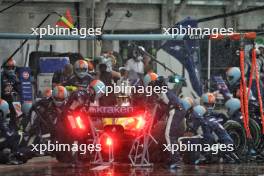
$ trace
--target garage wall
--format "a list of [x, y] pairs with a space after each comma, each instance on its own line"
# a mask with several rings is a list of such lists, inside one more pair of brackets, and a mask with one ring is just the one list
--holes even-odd
[[[264, 25], [264, 18], [263, 20], [264, 14], [264, 10], [259, 10], [261, 11], [257, 11], [242, 15], [237, 16], [239, 17], [239, 28], [242, 29], [256, 29], [262, 26], [261, 25], [261, 24]], [[261, 28], [264, 29], [264, 26]]]
[[[159, 29], [160, 27], [160, 5], [150, 4], [108, 4], [107, 8], [111, 9], [112, 13], [113, 11], [113, 16], [112, 16], [108, 19], [106, 24], [105, 27], [106, 30], [138, 30], [155, 29]], [[103, 24], [103, 19], [96, 18], [97, 24], [97, 26], [101, 26], [102, 22]], [[127, 12], [128, 9], [132, 14], [132, 16], [128, 18], [125, 15]], [[98, 17], [98, 15], [95, 16]]]
[[[189, 16], [193, 18], [198, 19], [215, 15], [223, 13], [223, 8], [220, 6], [186, 6], [186, 7], [183, 11], [179, 16], [180, 18], [178, 19], [183, 19]], [[210, 21], [201, 23], [199, 23], [199, 27], [204, 28], [219, 28], [224, 26], [224, 21], [223, 19], [219, 19], [219, 20]]]
[[[0, 15], [0, 21], [1, 23], [0, 28], [0, 32], [12, 32], [27, 33], [31, 33], [31, 27], [35, 27], [42, 21], [49, 12], [55, 11], [64, 14], [68, 7], [71, 11], [73, 16], [75, 14], [74, 9], [73, 3], [27, 3], [22, 5], [11, 8], [13, 9], [8, 10]], [[67, 51], [76, 52], [78, 51], [77, 45], [77, 41], [40, 41], [40, 46], [38, 50], [49, 51], [51, 43], [54, 51], [63, 52]], [[23, 41], [15, 40], [0, 40], [0, 61], [2, 64], [2, 60], [7, 58], [19, 45]], [[24, 49], [19, 52], [15, 57], [19, 65], [23, 63], [22, 60], [26, 51], [26, 46]], [[44, 27], [49, 24], [55, 26], [56, 21], [59, 20], [57, 16], [53, 15], [44, 23]], [[34, 51], [36, 48], [36, 41], [29, 41], [30, 47], [30, 51]], [[7, 6], [1, 5], [0, 8], [1, 9]]]
[[[95, 27], [101, 27], [105, 12], [109, 7], [113, 13], [113, 16], [109, 18], [105, 26], [105, 30], [122, 30], [126, 31], [133, 30], [147, 30], [158, 29], [161, 27], [160, 23], [162, 22], [163, 26], [166, 26], [166, 18], [167, 12], [161, 9], [161, 4], [138, 4], [120, 3], [116, 4], [110, 3], [104, 8], [100, 8], [101, 4], [97, 2], [95, 13]], [[37, 25], [49, 12], [56, 11], [63, 14], [68, 7], [75, 17], [76, 13], [74, 9], [74, 5], [72, 2], [62, 3], [45, 3], [35, 2], [33, 3], [24, 3], [10, 9], [0, 15], [0, 32], [14, 32], [29, 33], [31, 32], [30, 28]], [[179, 15], [179, 20], [189, 16], [196, 18], [206, 17], [223, 13], [223, 9], [222, 6], [200, 6], [188, 5]], [[78, 52], [78, 41], [40, 41], [40, 45], [39, 50], [49, 51], [51, 43], [54, 51], [61, 52]], [[259, 11], [239, 16], [239, 28], [248, 29], [256, 28], [263, 23], [262, 17], [264, 16], [264, 11]], [[13, 40], [0, 40], [0, 63], [2, 59], [8, 57], [19, 45], [23, 41]], [[212, 21], [198, 24], [201, 27], [224, 27], [224, 19], [222, 19]], [[23, 63], [21, 59], [24, 57], [25, 51], [25, 47], [15, 57], [19, 64]], [[59, 17], [53, 16], [45, 23], [44, 27], [50, 24], [55, 24], [58, 18]], [[30, 41], [30, 51], [35, 50], [36, 41]], [[128, 19], [125, 15], [128, 9], [133, 15]], [[0, 4], [0, 9], [7, 7], [6, 3]], [[86, 16], [82, 15], [81, 18], [88, 19]], [[87, 47], [82, 47], [81, 51], [84, 51]], [[231, 18], [227, 18], [229, 22]], [[85, 51], [84, 55], [86, 55]]]

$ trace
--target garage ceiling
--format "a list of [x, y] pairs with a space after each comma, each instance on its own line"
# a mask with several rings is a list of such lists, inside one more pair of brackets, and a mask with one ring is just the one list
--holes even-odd
[[[233, 1], [234, 0], [188, 0], [188, 5], [205, 5], [220, 6], [231, 5]], [[168, 1], [166, 0], [108, 0], [109, 3], [121, 3], [126, 4], [124, 3], [137, 4], [164, 4]], [[88, 1], [86, 0], [25, 0], [25, 2], [51, 2], [56, 3], [56, 2], [60, 3], [75, 2], [79, 2]], [[263, 0], [253, 0], [246, 2], [248, 5], [249, 6], [260, 6], [264, 5], [264, 4]], [[4, 0], [0, 0], [0, 5], [1, 3], [1, 1], [4, 2], [15, 2], [18, 0]], [[174, 0], [175, 4], [179, 4], [181, 0]], [[242, 0], [237, 0], [238, 4], [240, 4], [244, 1]], [[100, 2], [103, 0], [95, 0], [95, 2]], [[88, 0], [91, 1], [93, 0]]]

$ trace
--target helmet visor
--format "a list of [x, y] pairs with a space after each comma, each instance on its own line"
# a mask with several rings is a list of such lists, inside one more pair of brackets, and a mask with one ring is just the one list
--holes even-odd
[[54, 97], [54, 100], [60, 102], [64, 102], [65, 100], [65, 98], [58, 97]]
[[54, 98], [54, 103], [56, 106], [60, 106], [64, 104], [65, 100], [66, 99]]
[[76, 68], [75, 71], [78, 72], [87, 72], [87, 68]]
[[232, 81], [234, 78], [234, 76], [227, 76], [227, 80], [230, 81]]

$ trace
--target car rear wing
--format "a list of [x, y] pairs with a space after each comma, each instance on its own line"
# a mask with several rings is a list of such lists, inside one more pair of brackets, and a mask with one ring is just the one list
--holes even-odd
[[136, 108], [131, 106], [109, 106], [105, 107], [95, 106], [90, 106], [88, 111], [90, 116], [99, 117], [118, 117], [120, 118], [125, 117], [123, 118], [128, 117], [135, 116], [135, 115], [144, 113], [144, 109], [140, 108]]

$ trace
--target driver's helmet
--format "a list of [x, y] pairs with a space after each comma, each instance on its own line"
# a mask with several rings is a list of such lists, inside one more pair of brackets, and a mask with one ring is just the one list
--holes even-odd
[[193, 111], [196, 115], [197, 118], [203, 118], [206, 113], [207, 112], [205, 107], [201, 105], [196, 105], [193, 109]]
[[192, 98], [190, 97], [184, 97], [186, 98], [182, 98], [181, 101], [182, 105], [185, 110], [186, 111], [190, 110], [194, 105], [194, 102]]
[[74, 65], [74, 73], [78, 76], [76, 77], [83, 78], [87, 75], [88, 71], [88, 63], [84, 60], [77, 60]]
[[201, 97], [201, 104], [205, 106], [207, 109], [208, 110], [213, 110], [215, 105], [216, 101], [215, 95], [213, 93], [207, 92], [208, 93], [204, 93]]
[[62, 106], [65, 102], [68, 96], [68, 94], [67, 89], [63, 86], [56, 86], [52, 91], [52, 97], [55, 105], [59, 107], [60, 106]]
[[0, 98], [0, 110], [3, 116], [5, 117], [10, 113], [9, 104], [7, 103], [8, 102]]
[[154, 72], [150, 72], [148, 73], [144, 76], [143, 83], [144, 81], [144, 86], [147, 86], [151, 83], [155, 83], [153, 82], [157, 81], [159, 76], [155, 73]]
[[90, 83], [90, 84], [88, 88], [89, 89], [88, 91], [95, 97], [99, 98], [105, 94], [106, 88], [105, 84], [100, 80], [96, 79], [94, 80]]
[[7, 63], [6, 62], [4, 66], [3, 69], [4, 67], [4, 72], [8, 75], [14, 75], [15, 74], [16, 66], [16, 61], [12, 58], [10, 59], [9, 59]]
[[240, 79], [241, 77], [241, 73], [240, 68], [236, 67], [232, 67], [228, 69], [226, 73], [227, 80], [228, 82], [231, 86], [236, 84]]
[[240, 100], [236, 98], [233, 98], [229, 99], [225, 104], [226, 109], [227, 107], [227, 113], [229, 116], [233, 116], [234, 114], [235, 113], [240, 109], [241, 105]]

